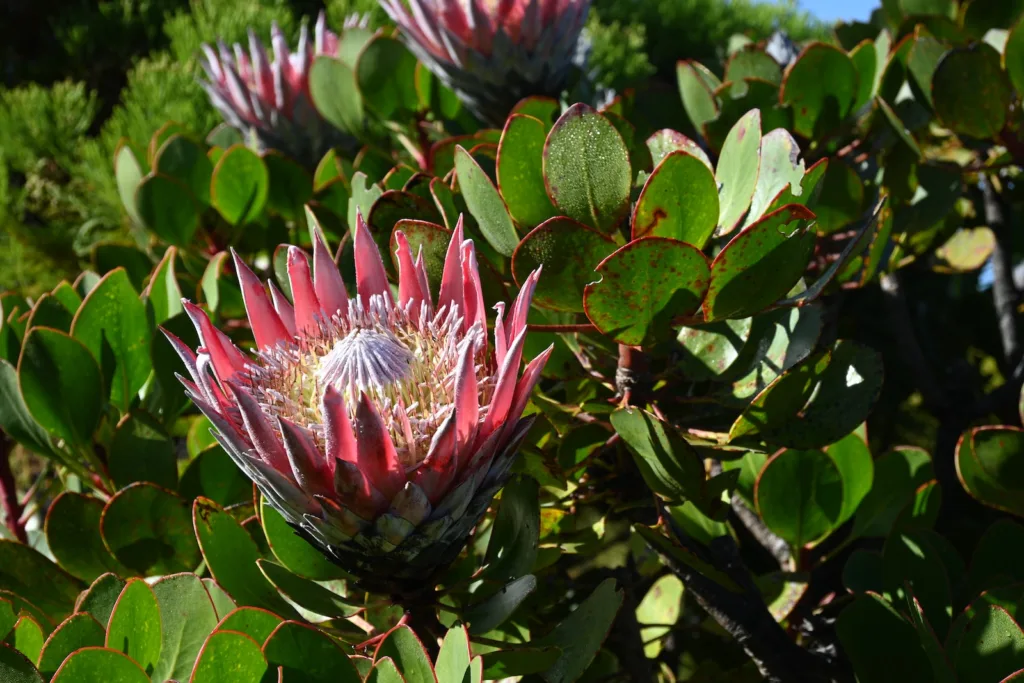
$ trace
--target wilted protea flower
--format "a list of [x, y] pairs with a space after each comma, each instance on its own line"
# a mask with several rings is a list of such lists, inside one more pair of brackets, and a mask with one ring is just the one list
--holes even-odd
[[592, 0], [380, 0], [381, 4], [401, 29], [410, 48], [446, 85], [454, 90], [472, 111], [489, 123], [501, 125], [511, 108], [522, 98], [531, 95], [558, 96], [566, 84], [577, 49], [577, 43]]
[[531, 361], [519, 377], [529, 307], [539, 271], [530, 275], [508, 315], [498, 303], [492, 346], [488, 344], [484, 306], [474, 244], [464, 239], [460, 220], [447, 252], [437, 306], [432, 302], [421, 252], [415, 262], [404, 234], [396, 232], [399, 279], [396, 302], [377, 248], [361, 216], [355, 232], [354, 247], [358, 295], [350, 300], [335, 263], [319, 238], [315, 241], [311, 273], [305, 252], [291, 246], [287, 263], [293, 302], [289, 302], [272, 283], [268, 290], [237, 256], [235, 264], [258, 351], [246, 356], [195, 305], [185, 302], [202, 342], [196, 355], [173, 335], [167, 335], [189, 369], [193, 381], [182, 380], [192, 400], [212, 422], [219, 442], [292, 526], [372, 590], [403, 592], [425, 583], [435, 569], [451, 562], [507, 477], [517, 447], [533, 420], [520, 418], [551, 349]]
[[[236, 42], [232, 51], [220, 40], [216, 51], [204, 43], [201, 63], [209, 81], [200, 81], [212, 102], [228, 124], [242, 132], [260, 149], [277, 149], [313, 168], [331, 147], [353, 148], [357, 144], [354, 137], [335, 128], [321, 117], [314, 107], [310, 96], [308, 76], [314, 56], [322, 54], [338, 56], [339, 37], [326, 28], [322, 11], [315, 26], [313, 47], [309, 45], [307, 25], [302, 26], [297, 52], [290, 54], [287, 41], [276, 23], [272, 26], [273, 61], [271, 62], [264, 46], [250, 28], [249, 33], [249, 54]], [[365, 24], [365, 18], [350, 17], [345, 28]]]

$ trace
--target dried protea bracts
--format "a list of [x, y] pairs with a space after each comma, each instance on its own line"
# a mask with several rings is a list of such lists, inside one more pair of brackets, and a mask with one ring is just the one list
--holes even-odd
[[168, 334], [192, 375], [184, 384], [192, 400], [212, 422], [219, 442], [292, 526], [372, 590], [403, 592], [422, 585], [436, 569], [452, 561], [507, 476], [516, 451], [533, 419], [520, 419], [551, 349], [529, 362], [520, 377], [527, 314], [539, 272], [530, 275], [508, 314], [499, 303], [492, 337], [489, 341], [474, 243], [464, 239], [460, 220], [447, 252], [437, 303], [432, 301], [422, 254], [415, 259], [403, 233], [396, 233], [399, 282], [395, 299], [379, 252], [361, 216], [353, 237], [358, 295], [350, 299], [338, 270], [322, 241], [316, 239], [311, 270], [305, 253], [292, 246], [287, 263], [292, 302], [271, 283], [268, 290], [237, 256], [235, 263], [258, 352], [243, 354], [195, 305], [185, 303], [202, 341], [197, 354]]
[[[215, 106], [228, 124], [241, 132], [257, 149], [278, 149], [312, 168], [331, 147], [351, 149], [358, 143], [353, 136], [337, 129], [321, 117], [314, 107], [309, 90], [309, 71], [315, 56], [323, 54], [334, 56], [338, 53], [339, 37], [325, 27], [325, 14], [321, 13], [315, 26], [313, 45], [309, 44], [308, 27], [303, 24], [296, 52], [292, 53], [281, 30], [274, 23], [271, 37], [272, 57], [250, 28], [248, 55], [242, 45], [236, 43], [231, 50], [220, 40], [216, 49], [203, 44], [202, 66], [209, 80], [200, 82]], [[345, 28], [360, 25], [360, 17], [350, 17]]]
[[399, 26], [409, 47], [424, 64], [458, 94], [465, 104], [486, 122], [500, 126], [513, 106], [522, 98], [531, 95], [559, 96], [571, 72], [579, 38], [590, 6], [590, 0], [380, 0], [383, 7]]

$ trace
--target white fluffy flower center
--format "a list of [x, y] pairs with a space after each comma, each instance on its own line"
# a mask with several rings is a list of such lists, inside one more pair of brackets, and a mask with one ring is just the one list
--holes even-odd
[[369, 388], [381, 390], [409, 376], [415, 355], [390, 332], [371, 329], [355, 328], [344, 337], [338, 340], [327, 354], [319, 359], [318, 378], [322, 385], [331, 384], [342, 392], [355, 390], [364, 391]]

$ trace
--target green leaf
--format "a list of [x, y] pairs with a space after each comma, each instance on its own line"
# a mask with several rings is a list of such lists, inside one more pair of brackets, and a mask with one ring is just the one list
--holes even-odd
[[649, 235], [670, 238], [702, 248], [714, 231], [719, 219], [719, 200], [716, 182], [712, 173], [701, 159], [682, 151], [674, 151], [667, 155], [655, 168], [647, 180], [637, 202], [632, 218], [632, 239]]
[[351, 65], [329, 55], [322, 54], [315, 57], [309, 71], [309, 90], [314, 107], [321, 116], [337, 129], [355, 134], [362, 130], [364, 117], [363, 99], [356, 82], [356, 75]]
[[127, 582], [112, 573], [107, 573], [98, 577], [80, 596], [75, 605], [75, 612], [87, 613], [98, 621], [105, 630], [115, 603]]
[[59, 625], [47, 639], [42, 649], [39, 659], [39, 671], [49, 678], [53, 675], [67, 657], [77, 650], [88, 647], [102, 647], [105, 640], [105, 633], [103, 628], [91, 615], [84, 613], [78, 613], [70, 616]]
[[127, 486], [134, 482], [145, 481], [170, 489], [177, 487], [177, 466], [174, 443], [155, 419], [142, 411], [133, 411], [118, 424], [108, 451], [108, 470], [115, 484], [119, 486]]
[[151, 173], [144, 178], [137, 188], [134, 200], [142, 223], [160, 239], [175, 246], [184, 247], [189, 245], [199, 225], [200, 208], [188, 187], [174, 178], [164, 175]]
[[299, 680], [309, 683], [361, 683], [362, 679], [343, 651], [324, 633], [310, 626], [292, 621], [287, 621], [280, 624], [265, 642], [263, 652], [271, 669], [282, 667], [284, 680]]
[[858, 77], [858, 90], [850, 112], [855, 114], [868, 105], [877, 93], [876, 74], [880, 74], [884, 63], [880, 63], [880, 57], [874, 41], [866, 38], [849, 52], [849, 56], [855, 67]]
[[765, 216], [753, 224], [742, 229], [715, 258], [710, 267], [710, 281], [703, 307], [706, 321], [747, 317], [762, 310], [786, 295], [793, 287], [806, 269], [815, 243], [813, 234], [807, 230], [807, 222], [813, 218], [813, 213], [798, 205], [789, 205]]
[[50, 683], [149, 683], [150, 679], [140, 666], [124, 654], [107, 648], [87, 647], [77, 651], [63, 662]]
[[134, 288], [140, 289], [152, 269], [152, 262], [148, 255], [135, 247], [123, 244], [107, 243], [98, 243], [91, 250], [93, 269], [98, 273], [107, 273], [119, 267], [124, 267]]
[[233, 517], [208, 499], [198, 498], [193, 505], [193, 518], [196, 536], [204, 558], [214, 578], [231, 596], [238, 604], [264, 607], [284, 616], [289, 616], [295, 613], [281, 598], [261, 572], [256, 563], [260, 556], [259, 550], [249, 534]]
[[469, 624], [470, 632], [475, 635], [482, 635], [496, 628], [510, 617], [525, 599], [536, 589], [537, 583], [536, 576], [528, 574], [508, 583], [499, 591], [482, 602], [468, 607], [464, 614], [465, 621]]
[[702, 499], [706, 475], [703, 463], [697, 452], [670, 427], [666, 427], [656, 417], [642, 410], [623, 408], [611, 414], [611, 424], [630, 450], [645, 482], [653, 491], [665, 497], [671, 502], [680, 502], [686, 499]]
[[1006, 71], [1015, 90], [1019, 93], [1024, 92], [1024, 16], [1021, 16], [1011, 28], [1008, 34], [1003, 56], [1003, 61]]
[[90, 582], [106, 572], [115, 572], [119, 574], [128, 574], [129, 570], [119, 563], [105, 546], [100, 531], [100, 520], [104, 505], [99, 499], [65, 490], [54, 500], [47, 512], [45, 523], [45, 531], [48, 547], [59, 565], [77, 578]]
[[261, 499], [260, 517], [269, 546], [281, 564], [291, 572], [307, 579], [315, 581], [327, 581], [345, 578], [347, 574], [336, 565], [325, 558], [323, 554], [303, 539], [265, 499]]
[[483, 235], [491, 246], [504, 256], [511, 256], [518, 242], [518, 237], [507, 207], [488, 176], [468, 152], [463, 147], [456, 145], [454, 162], [460, 190], [470, 212], [477, 222]]
[[979, 610], [971, 621], [955, 652], [955, 668], [962, 681], [999, 681], [1024, 668], [1024, 633], [1011, 615], [1002, 606], [992, 605]]
[[143, 296], [148, 300], [152, 307], [154, 314], [154, 324], [159, 325], [185, 311], [181, 302], [182, 294], [176, 276], [175, 264], [177, 257], [177, 249], [172, 246], [167, 249], [164, 256], [154, 270], [148, 284], [143, 292]]
[[212, 257], [208, 262], [201, 279], [200, 283], [203, 299], [208, 305], [209, 310], [216, 313], [222, 318], [240, 317], [245, 315], [244, 302], [236, 275], [232, 272], [233, 266], [229, 252], [221, 251]]
[[529, 573], [535, 563], [539, 540], [540, 518], [537, 481], [527, 476], [515, 475], [507, 482], [502, 490], [500, 506], [491, 533], [485, 561], [489, 564], [488, 575], [497, 580], [516, 579]]
[[470, 661], [472, 657], [468, 632], [463, 624], [449, 629], [442, 642], [435, 665], [435, 673], [439, 682], [462, 683], [470, 667]]
[[881, 389], [882, 367], [879, 354], [854, 342], [841, 341], [829, 352], [812, 356], [776, 379], [764, 389], [734, 423], [730, 431], [730, 441], [753, 433], [769, 444], [796, 448], [817, 448], [834, 442], [855, 429], [868, 416]]
[[872, 487], [864, 498], [855, 515], [852, 536], [887, 536], [900, 512], [912, 498], [916, 489], [934, 477], [930, 456], [919, 448], [904, 447], [892, 450], [875, 461]]
[[550, 131], [558, 117], [561, 107], [557, 99], [543, 96], [530, 96], [521, 100], [514, 106], [509, 115], [521, 115], [533, 117], [543, 124], [546, 132]]
[[[394, 229], [402, 219], [407, 219], [438, 223], [441, 218], [436, 208], [421, 197], [402, 191], [392, 191], [384, 192], [375, 200], [368, 214], [363, 214], [372, 235], [382, 254], [389, 248]], [[389, 269], [393, 268], [391, 259], [383, 261]]]
[[751, 79], [732, 83], [725, 83], [716, 90], [715, 95], [720, 102], [721, 112], [718, 118], [704, 125], [703, 134], [708, 145], [715, 150], [722, 150], [732, 128], [751, 111], [759, 110], [761, 119], [761, 130], [766, 131], [780, 129], [793, 130], [793, 113], [790, 107], [779, 104], [779, 86], [765, 81]]
[[930, 663], [920, 644], [914, 627], [909, 623], [879, 596], [872, 594], [858, 596], [840, 614], [836, 623], [837, 634], [859, 680], [883, 683], [899, 683], [932, 680]]
[[860, 218], [863, 212], [864, 190], [864, 183], [853, 169], [841, 161], [836, 160], [828, 165], [817, 200], [813, 207], [816, 218], [816, 229], [819, 235], [831, 234], [849, 226]]
[[248, 636], [241, 633], [230, 631], [215, 631], [206, 639], [191, 675], [190, 683], [227, 683], [231, 681], [260, 681], [267, 670], [267, 661], [258, 643]]
[[15, 649], [33, 662], [37, 662], [45, 640], [45, 635], [41, 626], [32, 616], [25, 614], [18, 619], [12, 631], [6, 641], [13, 645]]
[[484, 678], [488, 680], [501, 680], [511, 677], [539, 673], [549, 668], [561, 657], [562, 651], [559, 647], [550, 646], [541, 648], [535, 647], [518, 647], [514, 649], [500, 650], [483, 654]]
[[736, 51], [731, 55], [725, 68], [724, 80], [735, 82], [750, 78], [767, 81], [777, 85], [781, 83], [782, 77], [782, 70], [777, 61], [762, 50], [754, 47], [749, 47]]
[[556, 215], [556, 210], [546, 192], [542, 167], [543, 151], [548, 129], [539, 119], [515, 113], [506, 122], [499, 145], [496, 167], [497, 185], [511, 217], [521, 226], [528, 229], [537, 226]]
[[353, 175], [351, 182], [352, 195], [349, 201], [349, 207], [347, 220], [350, 228], [356, 225], [357, 212], [361, 212], [365, 219], [369, 219], [371, 209], [384, 192], [378, 185], [369, 182], [365, 173], [358, 172]]
[[7, 590], [38, 607], [46, 616], [55, 621], [62, 619], [68, 614], [83, 584], [32, 548], [10, 540], [0, 539], [0, 590]]
[[842, 479], [842, 507], [835, 526], [837, 526], [852, 518], [861, 502], [872, 489], [874, 470], [874, 462], [868, 445], [860, 435], [854, 432], [826, 447], [825, 452], [833, 462]]
[[[780, 93], [780, 101], [793, 107], [794, 115], [794, 131], [808, 139], [820, 138], [836, 130], [850, 113], [859, 93], [859, 76], [853, 60], [842, 49], [822, 43], [813, 43], [803, 50], [795, 62], [788, 67]], [[829, 74], [826, 79], [821, 74]]]
[[384, 658], [390, 658], [401, 673], [406, 683], [437, 683], [432, 664], [422, 643], [412, 630], [407, 625], [402, 625], [389, 632], [386, 637], [380, 644], [374, 656], [375, 663]]
[[542, 637], [530, 640], [532, 646], [557, 646], [563, 653], [555, 663], [541, 674], [547, 683], [567, 683], [577, 680], [592, 662], [608, 633], [622, 602], [624, 592], [616, 588], [615, 579], [604, 580], [580, 605], [551, 631]]
[[610, 255], [597, 266], [600, 281], [587, 285], [584, 292], [584, 307], [589, 319], [600, 331], [623, 344], [640, 345], [669, 332], [669, 323], [673, 318], [693, 313], [700, 305], [708, 286], [709, 268], [706, 257], [694, 246], [666, 238], [646, 237], [628, 243]]
[[719, 159], [715, 178], [718, 188], [720, 209], [718, 223], [720, 235], [733, 231], [749, 208], [756, 189], [760, 166], [761, 130], [761, 112], [755, 109], [748, 112], [733, 126], [725, 140]]
[[217, 617], [210, 597], [201, 580], [193, 574], [182, 573], [163, 577], [153, 583], [152, 589], [158, 605], [161, 630], [160, 655], [151, 674], [154, 681], [187, 680], [206, 638], [217, 625]]
[[28, 411], [39, 425], [75, 448], [88, 448], [103, 411], [103, 382], [97, 362], [84, 344], [61, 332], [47, 328], [30, 329], [26, 335], [18, 368], [19, 387]]
[[284, 619], [264, 609], [252, 607], [241, 607], [232, 611], [218, 624], [217, 629], [222, 630], [241, 632], [249, 636], [259, 643], [265, 643], [271, 634]]
[[33, 418], [26, 404], [19, 385], [17, 370], [6, 360], [0, 360], [0, 430], [31, 451], [40, 455], [53, 455], [49, 437], [41, 425]]
[[[657, 658], [662, 648], [661, 638], [671, 630], [671, 626], [677, 623], [682, 609], [683, 591], [682, 581], [673, 574], [665, 574], [655, 581], [636, 609], [636, 619], [640, 627], [640, 637], [645, 644], [644, 651], [648, 658]], [[645, 626], [649, 624], [656, 626]]]
[[682, 60], [677, 67], [677, 80], [684, 108], [694, 128], [699, 131], [703, 129], [704, 124], [715, 119], [719, 112], [719, 106], [712, 92], [722, 84], [717, 78], [701, 64], [692, 60]]
[[136, 195], [137, 189], [142, 180], [144, 173], [142, 168], [129, 145], [122, 141], [119, 145], [114, 157], [114, 173], [119, 195], [127, 214], [135, 224], [141, 225], [143, 221], [139, 214], [136, 203]]
[[628, 209], [632, 177], [627, 147], [620, 134], [605, 117], [584, 104], [576, 104], [568, 109], [559, 119], [548, 135], [544, 146], [543, 169], [547, 192], [553, 203], [564, 215], [607, 233], [613, 231]]
[[652, 164], [656, 166], [673, 151], [683, 151], [701, 160], [712, 174], [714, 170], [712, 163], [700, 145], [681, 133], [667, 128], [656, 132], [648, 138], [646, 142], [652, 158]]
[[932, 666], [935, 683], [957, 683], [956, 677], [939, 640], [929, 624], [919, 601], [911, 595], [907, 602], [908, 610], [913, 624], [918, 633], [919, 638]]
[[202, 496], [210, 499], [222, 506], [228, 506], [250, 501], [252, 497], [252, 486], [250, 481], [220, 446], [215, 444], [199, 453], [190, 461], [182, 475], [179, 492], [182, 497], [189, 500]]
[[0, 678], [6, 683], [44, 683], [44, 679], [29, 660], [22, 654], [16, 650], [0, 642]]
[[755, 498], [758, 511], [767, 526], [793, 547], [800, 548], [817, 543], [838, 526], [843, 504], [843, 484], [839, 470], [830, 458], [821, 450], [792, 450], [786, 449], [769, 459], [758, 478], [755, 490]]
[[263, 211], [269, 197], [269, 173], [265, 164], [258, 154], [243, 145], [235, 145], [225, 151], [214, 168], [211, 183], [211, 203], [226, 221], [234, 226], [254, 222]]
[[372, 668], [365, 678], [365, 683], [406, 683], [405, 679], [396, 666], [393, 660], [389, 657], [383, 657], [375, 662]]
[[194, 199], [204, 206], [210, 203], [210, 184], [213, 166], [204, 149], [200, 144], [179, 133], [165, 139], [155, 157], [153, 167], [156, 173], [175, 179], [186, 187]]
[[[355, 69], [358, 88], [366, 102], [383, 120], [388, 120], [400, 112], [414, 112], [420, 107], [415, 85], [415, 71], [417, 60], [401, 42], [394, 38], [383, 36], [377, 36], [366, 44], [359, 56]], [[338, 87], [332, 83], [330, 87]]]
[[1009, 519], [1000, 519], [989, 526], [978, 542], [971, 559], [969, 581], [972, 595], [997, 587], [1024, 582], [1024, 565], [1021, 561], [1021, 552], [1024, 547], [1024, 527]]
[[928, 623], [934, 628], [938, 638], [945, 638], [951, 623], [952, 611], [952, 593], [951, 580], [944, 568], [941, 554], [932, 542], [928, 532], [914, 532], [906, 533], [896, 532], [889, 536], [883, 549], [883, 586], [893, 602], [906, 604], [911, 595], [921, 601]]
[[293, 602], [308, 611], [330, 618], [343, 618], [351, 616], [362, 610], [362, 605], [354, 602], [326, 588], [320, 584], [292, 573], [285, 568], [264, 559], [259, 559], [256, 564], [268, 581]]
[[535, 290], [534, 301], [539, 306], [561, 311], [582, 312], [585, 287], [601, 277], [594, 270], [615, 248], [615, 243], [605, 235], [571, 219], [563, 217], [557, 217], [544, 222], [525, 237], [515, 250], [512, 260], [512, 271], [518, 284], [522, 284], [532, 271], [544, 265], [544, 270]]
[[1007, 490], [1017, 490], [1024, 489], [1024, 430], [1013, 427], [988, 427], [976, 429], [972, 432], [974, 457], [981, 468], [990, 479], [998, 482], [1001, 487]]
[[[983, 140], [993, 140], [1000, 132], [1006, 123], [1010, 104], [1013, 98], [1013, 91], [1008, 75], [1002, 70], [1000, 54], [987, 43], [982, 42], [966, 47], [953, 48], [943, 56], [936, 67], [931, 82], [932, 95], [935, 112], [941, 122], [955, 132]], [[965, 88], [964, 83], [972, 83], [973, 87]]]
[[127, 655], [147, 672], [152, 672], [160, 656], [161, 648], [161, 622], [159, 606], [153, 591], [143, 579], [130, 579], [118, 599], [111, 614], [106, 636], [106, 647], [118, 651]]
[[11, 601], [4, 599], [0, 599], [0, 642], [6, 637], [17, 621], [17, 617], [13, 607]]
[[200, 564], [201, 558], [193, 531], [187, 503], [171, 492], [149, 483], [136, 483], [116, 493], [106, 505], [101, 520], [101, 531], [107, 546], [119, 561], [140, 575], [161, 575], [193, 570]]
[[[799, 160], [800, 148], [789, 132], [783, 129], [775, 129], [763, 136], [760, 148], [760, 167], [749, 211], [744, 222], [744, 228], [762, 218], [773, 202], [782, 192], [787, 190], [798, 197], [804, 194], [802, 185], [805, 175], [804, 161]], [[806, 201], [798, 202], [806, 206]]]
[[969, 494], [983, 504], [1024, 517], [1024, 508], [1019, 491], [1015, 491], [1004, 486], [1002, 482], [992, 479], [981, 463], [974, 449], [975, 429], [963, 435], [957, 445], [955, 460], [958, 477], [964, 488]]
[[[288, 220], [299, 221], [304, 215], [304, 205], [313, 197], [313, 180], [309, 173], [298, 163], [275, 150], [268, 150], [262, 158], [267, 169], [269, 182], [267, 201], [267, 208]], [[343, 206], [347, 207], [347, 200]]]
[[99, 362], [101, 370], [110, 387], [110, 400], [122, 413], [126, 412], [147, 380], [152, 369], [150, 354], [152, 333], [145, 306], [132, 286], [125, 270], [119, 268], [107, 274], [89, 294], [76, 313], [71, 329], [72, 336], [83, 344]]

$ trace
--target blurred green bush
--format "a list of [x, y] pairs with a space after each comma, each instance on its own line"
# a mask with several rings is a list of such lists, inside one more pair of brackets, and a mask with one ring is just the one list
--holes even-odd
[[[304, 18], [326, 10], [329, 25], [338, 26], [352, 13], [369, 14], [371, 25], [380, 26], [388, 19], [375, 0], [47, 0], [30, 2], [12, 0], [0, 36], [5, 67], [0, 88], [0, 259], [0, 289], [16, 288], [31, 296], [78, 272], [92, 245], [101, 240], [129, 240], [113, 175], [112, 156], [121, 138], [139, 147], [169, 120], [202, 137], [220, 120], [197, 83], [196, 54], [205, 41], [245, 42], [248, 27], [265, 36], [274, 22], [293, 40]], [[602, 86], [620, 90], [656, 75], [671, 81], [676, 59], [687, 57], [714, 62], [719, 48], [733, 32], [761, 39], [780, 27], [799, 40], [823, 33], [823, 28], [789, 6], [756, 5], [746, 0], [596, 0], [588, 26], [591, 71]]]

